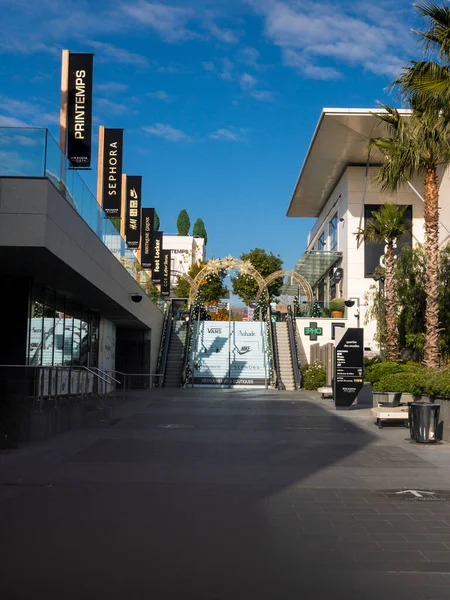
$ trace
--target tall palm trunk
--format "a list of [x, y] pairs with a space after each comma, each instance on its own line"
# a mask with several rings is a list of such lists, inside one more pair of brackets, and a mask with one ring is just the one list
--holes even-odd
[[426, 333], [424, 356], [424, 363], [427, 368], [435, 368], [439, 366], [439, 307], [438, 303], [439, 283], [439, 208], [438, 179], [435, 167], [428, 167], [425, 176], [424, 199], [425, 245], [427, 265], [427, 277], [425, 325]]
[[400, 357], [398, 339], [396, 307], [394, 284], [394, 271], [395, 259], [393, 242], [387, 243], [385, 258], [385, 295], [386, 317], [386, 359], [389, 361], [398, 361]]

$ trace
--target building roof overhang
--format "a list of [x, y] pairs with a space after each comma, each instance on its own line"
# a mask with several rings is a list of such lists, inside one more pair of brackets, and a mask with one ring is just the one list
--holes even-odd
[[[384, 113], [384, 109], [347, 109], [325, 108], [322, 112], [297, 181], [287, 212], [287, 217], [318, 217], [347, 166], [363, 166], [380, 164], [382, 157], [373, 152], [369, 158], [368, 143], [371, 138], [387, 135], [386, 126], [377, 118], [377, 114]], [[400, 114], [407, 116], [412, 111], [406, 110], [399, 110]]]

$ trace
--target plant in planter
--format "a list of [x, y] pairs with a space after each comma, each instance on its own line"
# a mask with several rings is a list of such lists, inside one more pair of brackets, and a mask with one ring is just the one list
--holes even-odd
[[303, 386], [305, 390], [317, 391], [315, 390], [326, 385], [326, 372], [325, 367], [320, 361], [315, 361], [315, 362], [305, 366], [302, 370], [303, 380]]
[[427, 378], [425, 371], [419, 372], [405, 371], [386, 375], [374, 384], [374, 396], [380, 404], [389, 403], [395, 406], [399, 404], [401, 398], [404, 399], [402, 394], [411, 394], [414, 400], [424, 396]]
[[342, 318], [344, 314], [345, 308], [344, 298], [335, 298], [331, 300], [329, 304], [329, 308], [331, 312], [333, 318]]

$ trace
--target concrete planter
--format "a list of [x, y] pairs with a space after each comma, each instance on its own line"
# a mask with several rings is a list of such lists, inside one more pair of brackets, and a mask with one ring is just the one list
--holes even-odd
[[373, 392], [373, 406], [383, 405], [392, 406], [399, 406], [402, 395], [402, 392]]

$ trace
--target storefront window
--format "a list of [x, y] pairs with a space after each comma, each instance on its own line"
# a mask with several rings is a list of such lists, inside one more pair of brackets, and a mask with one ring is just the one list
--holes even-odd
[[44, 311], [43, 326], [42, 349], [42, 366], [48, 366], [53, 364], [55, 328], [55, 292], [47, 287], [45, 290], [45, 300]]
[[64, 324], [63, 351], [63, 365], [71, 365], [72, 363], [73, 330], [74, 321], [73, 314], [73, 303], [71, 299], [66, 299], [65, 308]]
[[28, 364], [38, 366], [68, 366], [72, 365], [97, 366], [98, 358], [99, 315], [45, 286], [34, 282], [30, 303], [28, 326], [27, 359]]
[[82, 315], [81, 306], [77, 305], [74, 305], [74, 312], [73, 333], [72, 356], [72, 365], [80, 365], [81, 336], [81, 317]]
[[338, 219], [337, 212], [332, 218], [329, 224], [329, 231], [330, 247], [330, 251], [337, 251], [338, 245], [338, 236], [337, 238], [338, 230]]

